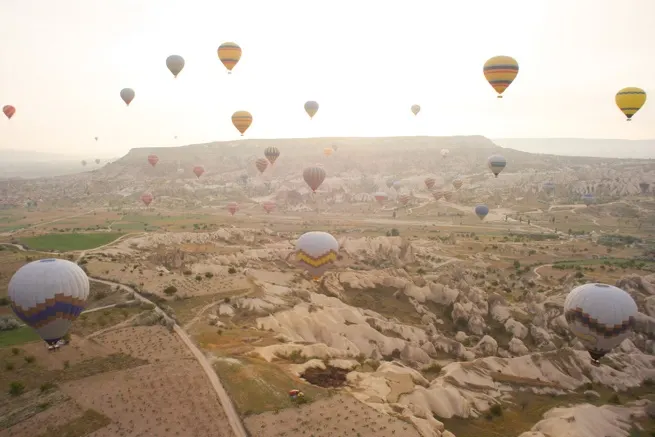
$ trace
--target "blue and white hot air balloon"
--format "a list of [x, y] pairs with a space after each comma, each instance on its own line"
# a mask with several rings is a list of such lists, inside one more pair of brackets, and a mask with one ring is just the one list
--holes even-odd
[[60, 259], [43, 259], [26, 264], [17, 271], [10, 280], [8, 287], [8, 295], [13, 310], [20, 319], [35, 330], [45, 342], [52, 346], [65, 336], [74, 320], [80, 315], [84, 308], [90, 289], [89, 280], [85, 272], [75, 263]]
[[487, 205], [482, 204], [475, 206], [475, 214], [482, 220], [488, 215], [489, 211], [489, 209]]
[[498, 176], [503, 170], [506, 166], [507, 163], [505, 158], [500, 155], [493, 155], [488, 158], [488, 166], [497, 179]]

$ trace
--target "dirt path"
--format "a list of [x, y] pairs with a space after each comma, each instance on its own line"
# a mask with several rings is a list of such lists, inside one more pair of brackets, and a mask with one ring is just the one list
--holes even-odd
[[[230, 398], [224, 388], [213, 368], [205, 356], [193, 342], [183, 329], [173, 321], [173, 330], [192, 353], [205, 372], [221, 402], [229, 423], [236, 437], [248, 437], [240, 418]], [[101, 283], [112, 286], [117, 286], [129, 292], [133, 292], [135, 297], [143, 302], [154, 305], [154, 309], [168, 320], [172, 320], [167, 314], [152, 302], [138, 293], [137, 291], [126, 285], [101, 279], [89, 277], [90, 281]]]
[[0, 236], [9, 236], [19, 232], [25, 231], [25, 230], [48, 224], [55, 223], [59, 221], [82, 216], [87, 215], [93, 213], [95, 209], [89, 211], [65, 217], [61, 217], [57, 219], [46, 222], [43, 222], [24, 227], [10, 232], [0, 233]]
[[553, 265], [551, 264], [543, 264], [533, 268], [533, 273], [536, 275], [537, 279], [542, 279], [542, 277], [539, 273], [538, 270], [544, 267], [550, 267]]

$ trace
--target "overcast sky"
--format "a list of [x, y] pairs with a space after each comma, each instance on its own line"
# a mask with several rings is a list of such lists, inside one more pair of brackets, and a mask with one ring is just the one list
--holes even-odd
[[[626, 86], [641, 86], [655, 98], [655, 0], [424, 0], [276, 1], [139, 0], [1, 0], [0, 5], [0, 105], [13, 104], [18, 110], [11, 122], [0, 116], [0, 149], [22, 149], [75, 154], [120, 155], [138, 146], [169, 146], [240, 138], [229, 117], [235, 110], [250, 110], [255, 120], [245, 135], [250, 138], [337, 136], [444, 135], [479, 134], [491, 137], [570, 137], [638, 139], [655, 138], [655, 101], [648, 102], [629, 124], [613, 103], [616, 90]], [[518, 60], [521, 72], [500, 100], [482, 75], [482, 64], [493, 55], [510, 55]], [[230, 76], [217, 58], [216, 48], [224, 41], [236, 41], [243, 49], [243, 57]], [[164, 65], [169, 54], [183, 55], [187, 66], [176, 80]], [[318, 100], [321, 109], [311, 122], [302, 107], [306, 100]], [[132, 86], [137, 96], [129, 108], [120, 100], [119, 91]], [[416, 103], [423, 108], [416, 118], [409, 107]]]

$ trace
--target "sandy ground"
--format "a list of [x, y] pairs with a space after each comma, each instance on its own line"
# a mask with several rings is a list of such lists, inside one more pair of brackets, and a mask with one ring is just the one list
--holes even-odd
[[321, 437], [343, 437], [348, 436], [373, 437], [419, 437], [420, 435], [411, 424], [378, 412], [348, 395], [336, 395], [331, 398], [277, 412], [270, 412], [248, 417], [245, 421], [246, 426], [253, 437], [278, 437], [294, 435]]

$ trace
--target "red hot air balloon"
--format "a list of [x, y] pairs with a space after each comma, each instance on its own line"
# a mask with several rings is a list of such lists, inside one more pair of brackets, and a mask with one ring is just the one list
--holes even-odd
[[439, 190], [435, 190], [431, 192], [435, 200], [437, 200], [437, 201], [443, 197], [443, 192]]
[[239, 209], [239, 205], [235, 202], [230, 202], [227, 206], [227, 208], [231, 215], [234, 215]]
[[433, 178], [429, 177], [430, 178], [426, 178], [424, 182], [429, 191], [430, 190], [435, 186], [436, 180]]
[[141, 200], [147, 207], [150, 205], [154, 198], [152, 194], [150, 193], [143, 193], [141, 196]]
[[303, 172], [303, 178], [307, 184], [312, 190], [314, 192], [318, 189], [325, 179], [326, 173], [324, 169], [320, 167], [307, 167]]
[[204, 167], [202, 166], [194, 166], [193, 171], [193, 173], [197, 176], [198, 180], [205, 171]]
[[452, 199], [453, 195], [454, 194], [450, 191], [444, 191], [443, 194], [443, 196], [446, 201], [450, 201]]
[[14, 115], [16, 111], [15, 107], [11, 105], [5, 105], [3, 108], [3, 112], [8, 119], [11, 119]]
[[151, 166], [155, 167], [159, 160], [158, 156], [154, 154], [152, 154], [148, 156], [147, 159]]
[[409, 194], [403, 194], [399, 196], [399, 202], [404, 206], [408, 204], [410, 199], [411, 198]]
[[263, 203], [263, 207], [265, 211], [269, 214], [276, 208], [276, 203], [273, 201], [266, 201]]
[[260, 173], [262, 173], [267, 169], [268, 165], [268, 160], [264, 158], [260, 158], [256, 160], [255, 164]]

